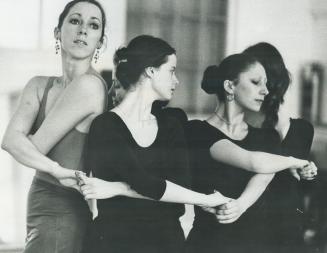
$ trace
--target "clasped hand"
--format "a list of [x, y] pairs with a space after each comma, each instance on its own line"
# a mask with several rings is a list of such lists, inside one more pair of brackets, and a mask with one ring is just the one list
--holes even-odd
[[92, 199], [105, 199], [114, 197], [118, 195], [119, 195], [119, 183], [117, 182], [110, 182], [94, 177], [87, 177], [86, 175], [79, 173], [79, 180], [80, 192], [85, 196], [83, 197], [87, 200]]
[[315, 162], [310, 161], [307, 165], [302, 168], [296, 169], [290, 169], [291, 174], [298, 180], [314, 180], [318, 173], [318, 169], [314, 163]]
[[202, 207], [203, 210], [213, 214], [214, 215], [215, 215], [217, 221], [222, 224], [227, 224], [232, 223], [239, 219], [241, 215], [245, 212], [245, 209], [239, 200], [235, 199], [228, 199], [230, 200], [226, 203], [215, 207]]

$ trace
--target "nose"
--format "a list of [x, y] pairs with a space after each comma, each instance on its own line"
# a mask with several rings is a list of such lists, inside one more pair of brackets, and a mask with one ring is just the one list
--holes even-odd
[[174, 75], [174, 81], [175, 85], [178, 85], [179, 83], [179, 81], [176, 75]]
[[261, 90], [261, 94], [263, 94], [265, 96], [269, 94], [269, 91], [267, 87], [266, 83], [264, 83]]
[[81, 23], [79, 29], [79, 34], [87, 35], [87, 29], [85, 24]]

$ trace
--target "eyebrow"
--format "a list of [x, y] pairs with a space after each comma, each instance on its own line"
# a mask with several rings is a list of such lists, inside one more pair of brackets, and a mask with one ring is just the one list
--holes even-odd
[[[80, 17], [83, 16], [79, 13], [73, 13], [68, 16], [76, 15]], [[94, 19], [100, 22], [100, 19], [96, 17], [91, 17], [91, 19]]]

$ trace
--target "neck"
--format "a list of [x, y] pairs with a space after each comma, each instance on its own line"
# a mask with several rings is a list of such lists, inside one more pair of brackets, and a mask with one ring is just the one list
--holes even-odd
[[229, 103], [223, 103], [225, 104], [218, 105], [214, 113], [214, 115], [221, 123], [222, 124], [226, 125], [228, 128], [231, 127], [237, 126], [243, 123], [244, 123], [244, 111], [237, 108]]
[[244, 120], [244, 111], [235, 106], [228, 102], [228, 103], [219, 104], [214, 112], [207, 121], [212, 125], [230, 137], [230, 138], [240, 140], [244, 139], [248, 132], [248, 126]]
[[73, 79], [84, 74], [91, 69], [92, 69], [91, 63], [91, 59], [90, 58], [82, 59], [75, 59], [62, 52], [62, 74], [63, 72], [62, 80], [62, 84], [65, 86], [69, 85]]
[[150, 120], [155, 117], [151, 114], [152, 105], [155, 100], [155, 96], [152, 93], [148, 86], [149, 85], [146, 81], [145, 83], [137, 83], [127, 91], [125, 97], [121, 103], [117, 107], [118, 111], [120, 111], [126, 117], [131, 121], [141, 121], [139, 122]]
[[245, 121], [249, 123], [250, 125], [255, 127], [257, 128], [261, 128], [263, 123], [265, 119], [265, 117], [264, 113], [260, 112], [246, 111], [245, 114]]

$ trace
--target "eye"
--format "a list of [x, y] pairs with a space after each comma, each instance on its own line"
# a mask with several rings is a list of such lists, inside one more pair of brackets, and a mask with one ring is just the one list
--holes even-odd
[[69, 23], [70, 21], [70, 23], [75, 25], [79, 24], [79, 20], [77, 18], [73, 18], [71, 19], [70, 19]]
[[252, 83], [255, 85], [259, 85], [260, 83], [260, 81], [256, 80], [252, 80]]
[[99, 29], [99, 25], [96, 23], [91, 23], [90, 26], [92, 29], [97, 30]]

